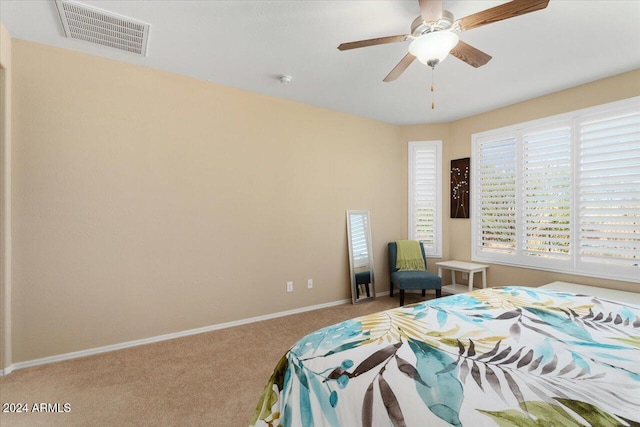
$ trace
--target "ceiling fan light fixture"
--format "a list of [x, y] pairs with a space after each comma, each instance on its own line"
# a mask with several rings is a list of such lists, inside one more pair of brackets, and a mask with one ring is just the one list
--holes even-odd
[[446, 59], [450, 51], [458, 44], [459, 38], [456, 34], [450, 31], [437, 31], [427, 33], [413, 40], [409, 47], [409, 52], [424, 64], [432, 67]]

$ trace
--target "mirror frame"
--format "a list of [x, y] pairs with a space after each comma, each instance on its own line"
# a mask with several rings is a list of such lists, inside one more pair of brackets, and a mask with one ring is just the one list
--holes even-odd
[[[352, 300], [353, 304], [369, 301], [372, 301], [376, 298], [374, 272], [374, 266], [372, 248], [370, 215], [368, 210], [347, 210], [346, 213], [347, 231], [348, 245], [348, 251], [350, 271], [350, 276]], [[366, 216], [368, 226], [365, 235], [367, 242], [367, 248], [369, 260], [370, 274], [370, 292], [371, 296], [363, 298], [356, 298], [356, 286], [355, 269], [353, 251], [353, 246], [351, 224], [351, 215], [361, 215]]]

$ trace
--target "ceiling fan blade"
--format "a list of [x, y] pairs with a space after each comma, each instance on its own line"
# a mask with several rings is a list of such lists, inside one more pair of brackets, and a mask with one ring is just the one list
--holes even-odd
[[422, 20], [428, 23], [431, 22], [436, 22], [442, 18], [442, 0], [419, 0], [419, 3]]
[[409, 53], [407, 53], [395, 67], [391, 71], [383, 80], [385, 82], [389, 82], [394, 80], [398, 78], [409, 66], [414, 61], [416, 57]]
[[337, 48], [341, 51], [364, 47], [383, 44], [391, 43], [400, 42], [404, 41], [408, 39], [408, 35], [397, 35], [395, 36], [390, 36], [370, 39], [352, 42], [344, 43], [340, 44]]
[[491, 56], [477, 49], [462, 41], [459, 41], [457, 45], [450, 51], [450, 54], [472, 66], [476, 68], [484, 65], [493, 58]]
[[459, 24], [461, 30], [468, 30], [492, 23], [507, 19], [528, 13], [543, 9], [547, 7], [549, 0], [513, 0], [513, 1], [476, 13], [460, 19]]

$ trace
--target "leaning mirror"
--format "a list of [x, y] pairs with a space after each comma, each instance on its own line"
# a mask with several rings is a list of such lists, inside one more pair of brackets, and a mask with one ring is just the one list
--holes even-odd
[[369, 211], [365, 210], [347, 210], [347, 230], [351, 285], [352, 301], [354, 304], [360, 302], [373, 300], [375, 298], [374, 275], [370, 221]]

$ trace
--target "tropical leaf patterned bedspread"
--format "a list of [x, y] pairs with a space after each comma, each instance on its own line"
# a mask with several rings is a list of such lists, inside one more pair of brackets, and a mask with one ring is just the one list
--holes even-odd
[[506, 287], [478, 291], [434, 300], [353, 319], [317, 331], [298, 341], [280, 361], [265, 388], [250, 424], [258, 426], [447, 426], [640, 426], [640, 306], [588, 296], [524, 287]]

